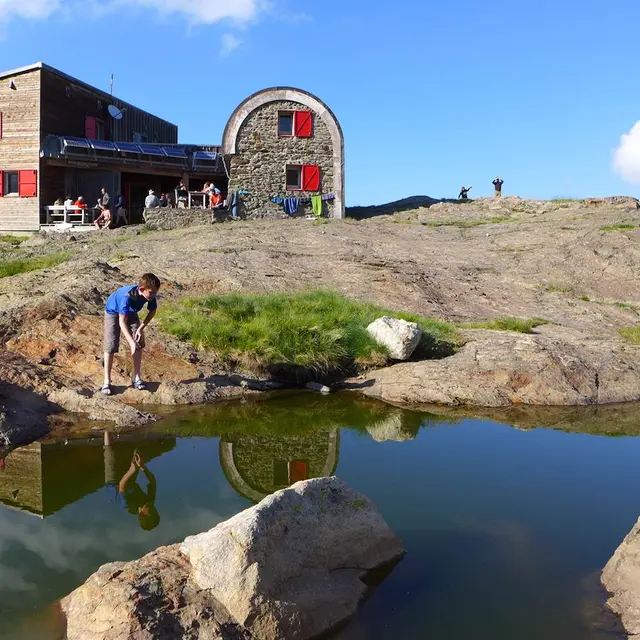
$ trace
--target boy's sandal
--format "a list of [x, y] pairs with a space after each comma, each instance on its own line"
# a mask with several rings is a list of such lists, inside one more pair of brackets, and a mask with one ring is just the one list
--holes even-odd
[[106, 396], [108, 396], [112, 394], [111, 386], [107, 384], [104, 384], [101, 389], [101, 393]]
[[140, 379], [136, 379], [132, 384], [133, 388], [137, 390], [146, 390], [147, 386], [145, 382]]

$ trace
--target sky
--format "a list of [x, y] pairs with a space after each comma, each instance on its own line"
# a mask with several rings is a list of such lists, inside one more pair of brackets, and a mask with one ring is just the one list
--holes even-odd
[[452, 0], [320, 0], [315, 2], [288, 0], [0, 0], [0, 69], [10, 69], [41, 61], [108, 92], [110, 74], [115, 74], [114, 95], [179, 125], [180, 143], [220, 144], [225, 124], [236, 106], [247, 96], [269, 86], [294, 86], [314, 93], [333, 109], [345, 134], [347, 205], [380, 204], [413, 195], [456, 198], [461, 185], [473, 186], [470, 197], [490, 196], [494, 177], [504, 178], [503, 194], [535, 198], [574, 198], [620, 195], [640, 196], [640, 83], [638, 79], [639, 49], [635, 35], [640, 19], [640, 3], [636, 0]]

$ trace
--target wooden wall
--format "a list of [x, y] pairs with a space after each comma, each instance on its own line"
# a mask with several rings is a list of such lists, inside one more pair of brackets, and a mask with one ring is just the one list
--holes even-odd
[[[42, 100], [41, 105], [42, 137], [49, 135], [85, 137], [85, 116], [93, 116], [104, 123], [104, 139], [116, 141], [132, 142], [135, 132], [146, 135], [148, 142], [177, 144], [178, 134], [177, 126], [134, 107], [128, 105], [104, 92], [73, 81], [69, 78], [58, 75], [51, 71], [44, 69], [42, 73]], [[108, 113], [108, 104], [114, 104], [121, 109], [125, 109], [122, 120], [115, 120]]]
[[[16, 89], [10, 89], [10, 78], [3, 78], [0, 82], [0, 111], [2, 115], [2, 137], [0, 141], [0, 171], [27, 169], [35, 170], [39, 169], [40, 136], [39, 132], [40, 114], [40, 69], [13, 76]], [[37, 230], [39, 225], [39, 197], [22, 198], [13, 196], [0, 197], [0, 230]]]

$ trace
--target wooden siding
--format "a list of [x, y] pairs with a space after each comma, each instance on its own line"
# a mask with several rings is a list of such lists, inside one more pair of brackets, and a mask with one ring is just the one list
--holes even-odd
[[[20, 74], [12, 78], [17, 89], [11, 89], [8, 77], [0, 83], [0, 112], [2, 112], [3, 130], [0, 142], [0, 171], [28, 169], [39, 170], [40, 137], [39, 133], [40, 117], [40, 69], [32, 71]], [[0, 197], [0, 230], [37, 230], [39, 225], [39, 197], [22, 198], [13, 196]]]
[[[104, 122], [104, 139], [116, 141], [133, 141], [134, 133], [145, 134], [150, 142], [177, 144], [178, 134], [177, 126], [125, 103], [97, 89], [93, 89], [81, 83], [73, 82], [69, 78], [58, 75], [44, 68], [42, 72], [41, 131], [42, 140], [47, 135], [70, 136], [85, 137], [85, 120], [88, 115]], [[121, 109], [126, 109], [122, 120], [115, 120], [109, 114], [107, 109], [109, 104], [114, 104]]]

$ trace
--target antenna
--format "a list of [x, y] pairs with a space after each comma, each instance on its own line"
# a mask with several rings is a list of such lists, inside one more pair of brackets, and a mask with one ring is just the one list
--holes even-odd
[[109, 104], [107, 108], [109, 114], [113, 119], [117, 120], [121, 120], [123, 117], [124, 108], [123, 111], [113, 104]]
[[114, 78], [114, 74], [112, 73], [110, 77], [110, 95], [113, 96], [113, 90]]

